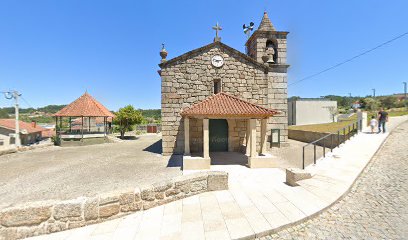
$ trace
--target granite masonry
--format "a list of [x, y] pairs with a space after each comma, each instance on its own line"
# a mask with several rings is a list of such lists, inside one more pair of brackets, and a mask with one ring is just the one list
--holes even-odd
[[[162, 138], [163, 155], [184, 154], [184, 119], [180, 114], [182, 110], [202, 101], [220, 91], [265, 108], [279, 111], [278, 115], [269, 118], [267, 122], [267, 140], [271, 142], [271, 129], [280, 129], [280, 141], [285, 145], [288, 136], [287, 127], [287, 70], [289, 66], [286, 62], [286, 37], [288, 32], [276, 31], [265, 12], [261, 23], [259, 27], [246, 42], [247, 53], [245, 54], [222, 43], [219, 38], [212, 43], [166, 61], [167, 51], [163, 48], [161, 52], [162, 60], [159, 72], [162, 83], [161, 89], [162, 95]], [[246, 152], [246, 140], [248, 133], [247, 129], [249, 119], [231, 118], [228, 120], [228, 151]], [[191, 118], [189, 122], [190, 135], [190, 145], [191, 153], [198, 153], [203, 151], [203, 120], [198, 118]], [[257, 133], [257, 148], [260, 148], [260, 140], [261, 122], [258, 118], [256, 125]], [[212, 62], [214, 55], [222, 59], [224, 64], [220, 67], [216, 67]]]
[[135, 212], [144, 210], [201, 193], [209, 191], [224, 190], [228, 190], [228, 174], [224, 172], [211, 171], [180, 176], [168, 181], [130, 190], [102, 194], [94, 197], [81, 197], [74, 199], [61, 201], [55, 200], [34, 202], [2, 209], [0, 209], [0, 240], [11, 240], [18, 239], [66, 230], [105, 221], [116, 218]]

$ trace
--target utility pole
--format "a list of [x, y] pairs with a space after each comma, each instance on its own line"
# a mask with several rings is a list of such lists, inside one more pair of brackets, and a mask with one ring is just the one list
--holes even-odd
[[17, 93], [19, 92], [14, 90], [12, 91], [3, 92], [6, 99], [14, 99], [15, 103], [15, 143], [16, 147], [20, 147], [21, 145], [20, 137], [19, 122], [19, 105], [18, 100], [21, 95], [21, 94]]
[[375, 99], [376, 95], [376, 89], [372, 89], [373, 93], [373, 96]]
[[406, 101], [407, 97], [407, 82], [403, 82], [404, 86], [404, 98]]

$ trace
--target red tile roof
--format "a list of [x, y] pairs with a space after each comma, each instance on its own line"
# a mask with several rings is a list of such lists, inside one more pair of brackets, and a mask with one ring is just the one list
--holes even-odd
[[50, 138], [56, 135], [55, 130], [56, 129], [46, 129], [42, 131], [42, 137], [45, 138]]
[[114, 117], [114, 114], [112, 113], [100, 103], [90, 95], [86, 93], [79, 98], [56, 113], [53, 116], [64, 117]]
[[[19, 121], [19, 126], [20, 132], [26, 131], [28, 133], [42, 132], [42, 131], [46, 130], [46, 129], [39, 126], [38, 125], [34, 127], [32, 124], [33, 123], [22, 122], [24, 121]], [[0, 127], [7, 128], [5, 129], [15, 130], [15, 119], [0, 119]]]
[[272, 116], [277, 114], [280, 112], [273, 110], [271, 110], [243, 100], [225, 93], [221, 92], [207, 98], [202, 101], [192, 105], [188, 108], [184, 109], [181, 113], [182, 116], [195, 117], [250, 117], [263, 118]]

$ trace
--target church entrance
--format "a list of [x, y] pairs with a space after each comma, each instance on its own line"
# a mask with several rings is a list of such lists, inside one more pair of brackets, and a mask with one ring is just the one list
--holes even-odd
[[210, 119], [209, 122], [209, 151], [212, 152], [227, 152], [228, 150], [228, 124], [227, 120], [223, 119]]

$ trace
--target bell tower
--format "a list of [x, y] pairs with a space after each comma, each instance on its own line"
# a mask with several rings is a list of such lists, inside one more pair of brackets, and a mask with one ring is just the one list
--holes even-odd
[[288, 32], [278, 31], [277, 32], [275, 28], [269, 18], [267, 12], [264, 12], [263, 17], [260, 24], [258, 28], [251, 36], [246, 43], [247, 54], [258, 62], [268, 64], [266, 65], [279, 64], [286, 64], [286, 50], [287, 36]]

